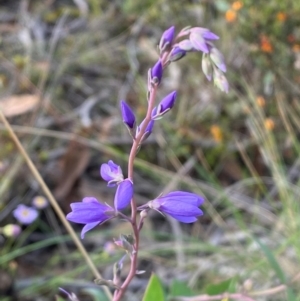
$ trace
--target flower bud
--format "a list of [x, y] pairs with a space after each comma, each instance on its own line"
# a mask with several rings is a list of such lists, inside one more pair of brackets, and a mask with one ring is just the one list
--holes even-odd
[[214, 72], [213, 74], [214, 80], [214, 84], [222, 91], [226, 93], [228, 93], [229, 89], [229, 85], [227, 80], [223, 73], [218, 69], [214, 68]]
[[224, 58], [223, 54], [217, 49], [218, 48], [212, 47], [209, 55], [214, 64], [223, 72], [226, 72], [226, 67]]
[[187, 39], [184, 39], [186, 40], [181, 40], [183, 41], [179, 42], [178, 46], [179, 48], [188, 52], [188, 51], [192, 51], [193, 49], [193, 47], [191, 41]]
[[169, 60], [170, 62], [174, 62], [179, 60], [185, 56], [186, 55], [186, 51], [177, 46], [175, 46], [171, 51], [169, 56]]
[[160, 119], [160, 117], [167, 113], [170, 109], [174, 106], [177, 94], [176, 90], [175, 92], [174, 90], [173, 92], [169, 94], [162, 100], [158, 106], [157, 111], [156, 109], [156, 114], [152, 117], [154, 121], [155, 120]]
[[159, 84], [161, 81], [163, 73], [163, 68], [160, 60], [158, 60], [151, 70], [151, 82], [154, 83]]
[[4, 226], [1, 230], [2, 233], [7, 237], [17, 237], [21, 232], [21, 227], [19, 225], [13, 224], [8, 224]]
[[203, 54], [202, 59], [202, 70], [204, 74], [209, 81], [211, 81], [213, 73], [213, 69], [212, 64], [210, 60], [210, 59], [207, 54]]
[[162, 53], [170, 48], [173, 42], [175, 33], [175, 26], [172, 26], [164, 32], [160, 40], [159, 46], [159, 50], [161, 54]]
[[123, 121], [128, 128], [130, 129], [134, 129], [135, 125], [135, 116], [131, 108], [130, 107], [126, 102], [122, 100], [121, 103], [121, 110]]

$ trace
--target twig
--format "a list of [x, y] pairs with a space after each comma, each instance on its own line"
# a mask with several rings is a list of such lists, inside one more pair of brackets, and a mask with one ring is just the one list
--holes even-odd
[[[49, 189], [40, 174], [32, 161], [23, 147], [20, 141], [14, 132], [4, 114], [0, 108], [0, 119], [4, 124], [9, 134], [24, 158], [29, 168], [41, 187], [61, 221], [69, 233], [78, 249], [82, 255], [93, 274], [95, 278], [102, 278], [101, 275], [92, 261], [78, 237], [68, 221], [67, 221], [63, 212]], [[113, 299], [111, 293], [108, 287], [104, 287], [104, 290], [109, 299]]]

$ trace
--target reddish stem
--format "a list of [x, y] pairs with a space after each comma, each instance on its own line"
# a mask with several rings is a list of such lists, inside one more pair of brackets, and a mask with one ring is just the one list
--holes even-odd
[[[131, 203], [131, 222], [134, 236], [135, 240], [134, 247], [134, 251], [131, 255], [131, 263], [130, 270], [127, 276], [120, 289], [115, 291], [114, 294], [113, 301], [120, 301], [124, 294], [129, 284], [136, 274], [137, 267], [137, 263], [139, 244], [139, 232], [141, 228], [141, 224], [137, 225], [137, 208], [136, 203], [134, 198], [132, 198]], [[143, 123], [137, 136], [133, 141], [133, 144], [130, 153], [128, 161], [128, 177], [133, 183], [133, 172], [134, 162], [137, 152], [146, 129], [152, 118], [151, 114], [155, 104], [156, 95], [158, 86], [158, 84], [153, 84], [150, 91], [150, 96], [149, 96], [147, 113]], [[167, 59], [169, 53], [165, 53], [161, 58], [162, 67], [166, 67]]]

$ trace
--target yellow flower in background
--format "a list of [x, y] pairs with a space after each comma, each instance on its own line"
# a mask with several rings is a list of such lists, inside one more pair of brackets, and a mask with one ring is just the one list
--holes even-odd
[[223, 134], [221, 128], [217, 125], [212, 125], [210, 129], [210, 131], [212, 135], [214, 140], [218, 143], [222, 142], [223, 140]]
[[233, 10], [237, 11], [241, 9], [243, 7], [243, 3], [240, 1], [235, 1], [231, 4], [233, 5], [231, 6]]
[[278, 21], [283, 22], [287, 19], [287, 14], [283, 12], [278, 12], [280, 13], [277, 13], [276, 17]]
[[235, 21], [237, 17], [237, 15], [236, 11], [235, 11], [231, 9], [230, 9], [226, 11], [225, 18], [227, 22], [231, 23]]
[[264, 122], [264, 124], [265, 128], [269, 131], [271, 131], [275, 128], [275, 124], [272, 118], [266, 118]]
[[259, 107], [264, 107], [266, 102], [265, 101], [264, 97], [263, 96], [259, 96], [256, 98], [256, 102]]

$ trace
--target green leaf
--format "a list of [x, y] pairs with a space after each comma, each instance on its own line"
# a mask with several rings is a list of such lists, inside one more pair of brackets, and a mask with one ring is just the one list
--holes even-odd
[[87, 288], [83, 290], [82, 291], [82, 292], [92, 297], [93, 301], [109, 301], [107, 297], [104, 293], [102, 289], [100, 288]]
[[236, 290], [236, 284], [237, 280], [236, 277], [232, 277], [234, 278], [231, 278], [216, 284], [210, 284], [206, 286], [205, 291], [208, 295], [215, 295], [227, 292], [232, 293], [234, 293]]
[[158, 277], [153, 273], [148, 283], [143, 299], [143, 301], [165, 301], [163, 288], [160, 281]]
[[170, 295], [174, 297], [177, 296], [193, 296], [195, 295], [193, 291], [189, 288], [187, 284], [178, 280], [174, 279], [172, 282], [170, 289]]

